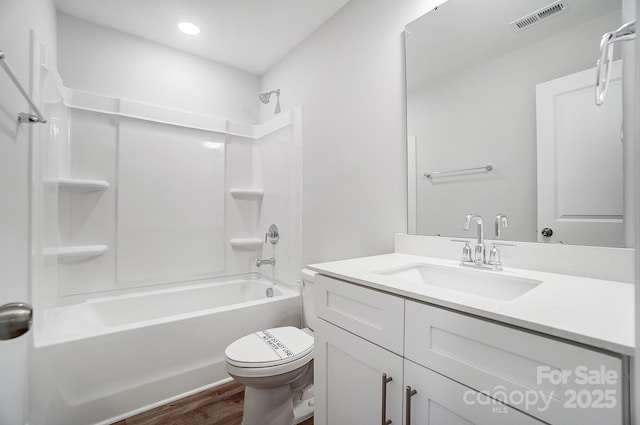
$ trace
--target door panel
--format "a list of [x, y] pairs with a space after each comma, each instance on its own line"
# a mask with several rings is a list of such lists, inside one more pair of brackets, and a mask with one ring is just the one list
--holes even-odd
[[[17, 119], [18, 112], [31, 112], [28, 104], [3, 69], [0, 69], [0, 175], [0, 256], [0, 307], [12, 303], [23, 303], [32, 301], [29, 289], [30, 269], [30, 216], [31, 155], [34, 141], [46, 127], [41, 124], [18, 124]], [[6, 63], [36, 104], [40, 105], [38, 67], [33, 66], [44, 51], [32, 28], [42, 24], [44, 19], [37, 24], [31, 20], [34, 4], [30, 1], [7, 0], [0, 3], [0, 17], [7, 17], [0, 26], [0, 42], [6, 58]], [[33, 332], [26, 333], [11, 324], [4, 334], [8, 339], [0, 340], [0, 424], [20, 425], [26, 423], [28, 360]], [[9, 314], [22, 314], [13, 308]]]
[[[619, 61], [614, 63], [607, 102], [601, 106], [596, 106], [594, 100], [595, 68], [590, 69], [540, 84], [536, 87], [538, 200], [538, 242], [564, 242], [573, 244], [620, 247], [624, 246], [623, 209], [623, 145], [621, 141], [622, 117], [622, 67]], [[553, 229], [553, 235], [544, 237], [540, 232], [545, 228]]]
[[386, 418], [392, 420], [393, 424], [402, 424], [402, 377], [403, 371], [402, 358], [380, 347], [319, 319], [315, 335], [315, 390], [316, 404], [313, 422], [317, 425], [355, 425], [380, 424], [382, 420], [382, 376], [384, 372], [393, 379], [386, 384]]

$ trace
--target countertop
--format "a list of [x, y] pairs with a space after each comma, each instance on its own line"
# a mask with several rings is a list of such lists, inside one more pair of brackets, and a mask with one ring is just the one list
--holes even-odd
[[419, 264], [426, 264], [467, 269], [475, 267], [460, 265], [459, 261], [396, 253], [315, 264], [306, 267], [322, 274], [407, 298], [448, 308], [511, 325], [626, 355], [633, 356], [635, 343], [635, 297], [633, 284], [505, 267], [502, 271], [483, 270], [477, 269], [478, 273], [497, 273], [501, 275], [543, 281], [539, 285], [514, 299], [503, 301], [429, 285], [414, 283], [377, 273], [389, 269]]

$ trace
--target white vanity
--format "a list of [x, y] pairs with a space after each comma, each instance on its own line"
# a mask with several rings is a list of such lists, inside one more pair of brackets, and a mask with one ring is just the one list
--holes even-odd
[[[535, 244], [518, 244], [519, 254], [506, 256], [503, 271], [482, 270], [462, 265], [457, 260], [397, 252], [392, 254], [311, 265], [312, 269], [319, 272], [316, 282], [317, 315], [321, 318], [315, 334], [315, 375], [316, 397], [315, 421], [317, 425], [387, 424], [454, 425], [460, 424], [515, 425], [522, 424], [611, 425], [628, 423], [629, 398], [628, 366], [634, 343], [634, 289], [630, 283], [542, 271], [510, 268], [509, 261], [522, 262]], [[445, 238], [397, 235], [396, 248], [424, 241], [434, 250], [451, 243]], [[580, 257], [606, 252], [575, 247]], [[559, 247], [569, 256], [576, 255], [573, 247]], [[629, 250], [614, 251], [614, 257], [628, 256]]]

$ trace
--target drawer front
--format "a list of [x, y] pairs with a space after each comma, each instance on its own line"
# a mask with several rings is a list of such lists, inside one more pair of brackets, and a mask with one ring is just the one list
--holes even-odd
[[405, 394], [404, 417], [409, 419], [411, 424], [422, 425], [544, 425], [544, 423], [515, 409], [510, 408], [499, 402], [492, 400], [485, 395], [410, 361], [405, 360], [405, 385], [416, 391], [412, 396]]
[[404, 341], [404, 299], [371, 289], [317, 274], [315, 284], [316, 312], [317, 316], [335, 325], [402, 356]]
[[406, 358], [475, 389], [490, 395], [551, 424], [626, 424], [626, 396], [621, 358], [461, 314], [408, 300], [406, 304], [405, 353]]

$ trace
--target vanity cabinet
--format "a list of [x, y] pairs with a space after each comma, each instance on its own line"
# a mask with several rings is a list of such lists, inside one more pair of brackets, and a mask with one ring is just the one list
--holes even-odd
[[315, 378], [316, 396], [315, 425], [371, 424], [466, 425], [526, 425], [549, 424], [611, 425], [628, 424], [624, 359], [619, 356], [496, 323], [325, 276], [319, 274], [316, 279], [316, 308], [319, 319], [315, 335]]

